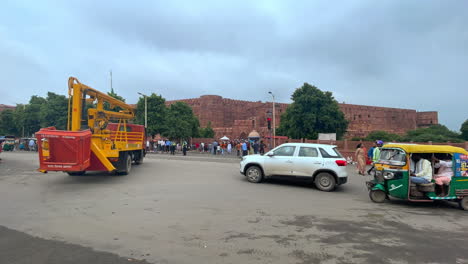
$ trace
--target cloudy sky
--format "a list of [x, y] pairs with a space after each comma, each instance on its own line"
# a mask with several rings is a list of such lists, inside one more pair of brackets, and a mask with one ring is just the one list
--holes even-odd
[[291, 93], [305, 82], [313, 84], [323, 90], [331, 91], [339, 102], [413, 109], [420, 111], [439, 111], [439, 121], [453, 130], [459, 130], [461, 123], [468, 118], [468, 0], [409, 0], [278, 1], [270, 0], [240, 1], [189, 1], [96, 1], [92, 0], [62, 1], [35, 1], [3, 0], [0, 10], [0, 103], [7, 104], [26, 103], [33, 94], [43, 96], [49, 91], [66, 94], [68, 76], [75, 76], [82, 82], [102, 91], [109, 91], [109, 70], [113, 72], [113, 85], [116, 92], [132, 104], [138, 100], [138, 92], [160, 94], [168, 100], [199, 97], [204, 94], [216, 94], [228, 98], [257, 101], [271, 100], [267, 91], [272, 91], [280, 102], [290, 102]]

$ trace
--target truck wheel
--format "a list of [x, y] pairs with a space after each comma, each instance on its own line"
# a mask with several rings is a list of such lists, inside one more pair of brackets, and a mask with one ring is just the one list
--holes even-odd
[[369, 195], [370, 199], [374, 202], [377, 203], [383, 203], [387, 198], [387, 196], [385, 192], [381, 190], [370, 190]]
[[85, 171], [69, 171], [66, 173], [70, 176], [81, 176], [85, 174]]
[[246, 171], [245, 175], [246, 175], [248, 181], [253, 183], [257, 183], [261, 182], [263, 178], [263, 174], [261, 169], [257, 166], [250, 166]]
[[460, 208], [464, 210], [468, 210], [468, 196], [466, 196], [459, 201]]
[[132, 157], [129, 153], [125, 153], [124, 157], [124, 161], [122, 170], [121, 170], [117, 172], [121, 175], [126, 175], [130, 173], [132, 165]]
[[135, 156], [136, 156], [135, 165], [139, 165], [139, 164], [143, 163], [144, 155], [144, 150], [140, 150]]
[[322, 172], [323, 173], [319, 173], [315, 178], [314, 182], [316, 186], [319, 190], [328, 192], [334, 190], [336, 186], [336, 181], [334, 177], [330, 173]]

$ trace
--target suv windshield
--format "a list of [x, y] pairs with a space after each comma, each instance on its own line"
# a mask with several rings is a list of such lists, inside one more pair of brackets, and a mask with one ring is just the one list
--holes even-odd
[[395, 165], [400, 165], [402, 166], [406, 164], [406, 155], [404, 151], [399, 149], [383, 149], [381, 152], [379, 162], [380, 163]]

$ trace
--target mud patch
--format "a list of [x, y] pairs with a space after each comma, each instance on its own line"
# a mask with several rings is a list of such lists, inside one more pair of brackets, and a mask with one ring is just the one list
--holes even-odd
[[278, 221], [282, 224], [288, 226], [296, 226], [296, 230], [301, 233], [304, 229], [308, 229], [314, 227], [314, 222], [316, 222], [316, 218], [314, 216], [306, 215], [302, 215], [300, 216], [294, 216], [294, 219], [290, 220], [286, 220]]
[[269, 239], [274, 241], [278, 244], [283, 246], [284, 247], [290, 246], [292, 243], [297, 241], [299, 239], [294, 235], [283, 236], [277, 235], [260, 235], [249, 233], [234, 233], [224, 238], [224, 242], [228, 242], [234, 239], [245, 239], [252, 240]]
[[326, 260], [328, 260], [332, 258], [333, 257], [324, 252], [314, 253], [307, 253], [302, 250], [296, 250], [292, 252], [288, 255], [294, 257], [300, 261], [295, 263], [300, 264], [305, 264], [320, 263]]

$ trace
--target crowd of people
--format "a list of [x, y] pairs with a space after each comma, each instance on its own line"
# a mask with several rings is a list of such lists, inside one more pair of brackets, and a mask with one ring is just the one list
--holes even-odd
[[9, 151], [14, 151], [18, 150], [23, 151], [37, 151], [38, 149], [36, 140], [32, 138], [28, 139], [27, 139], [21, 138], [23, 139], [4, 140], [0, 140], [0, 145], [2, 149], [2, 150]]
[[383, 145], [383, 141], [378, 140], [374, 142], [372, 147], [367, 150], [363, 143], [359, 143], [356, 147], [355, 155], [354, 156], [354, 160], [348, 159], [351, 163], [355, 163], [357, 167], [357, 172], [361, 175], [365, 175], [367, 166], [369, 164], [373, 165], [366, 171], [369, 175], [374, 168], [373, 163], [379, 160], [380, 156], [380, 151]]
[[210, 144], [208, 148], [210, 153], [214, 155], [233, 155], [235, 152], [237, 156], [245, 156], [251, 154], [264, 154], [265, 152], [266, 146], [263, 141], [259, 140], [253, 140], [237, 139], [232, 141], [214, 141]]
[[262, 140], [248, 140], [244, 139], [228, 140], [215, 140], [212, 142], [198, 142], [191, 145], [185, 140], [178, 141], [167, 139], [153, 140], [146, 140], [146, 151], [156, 153], [166, 153], [174, 155], [181, 152], [185, 156], [189, 150], [201, 153], [206, 153], [214, 155], [236, 155], [240, 157], [252, 154], [264, 154], [267, 146]]
[[146, 143], [146, 151], [148, 152], [161, 153], [167, 153], [173, 155], [175, 155], [177, 151], [178, 152], [182, 152], [184, 156], [186, 155], [189, 148], [188, 144], [186, 140], [180, 140], [180, 141], [165, 139], [160, 139], [162, 140], [157, 140], [153, 141], [147, 140]]

